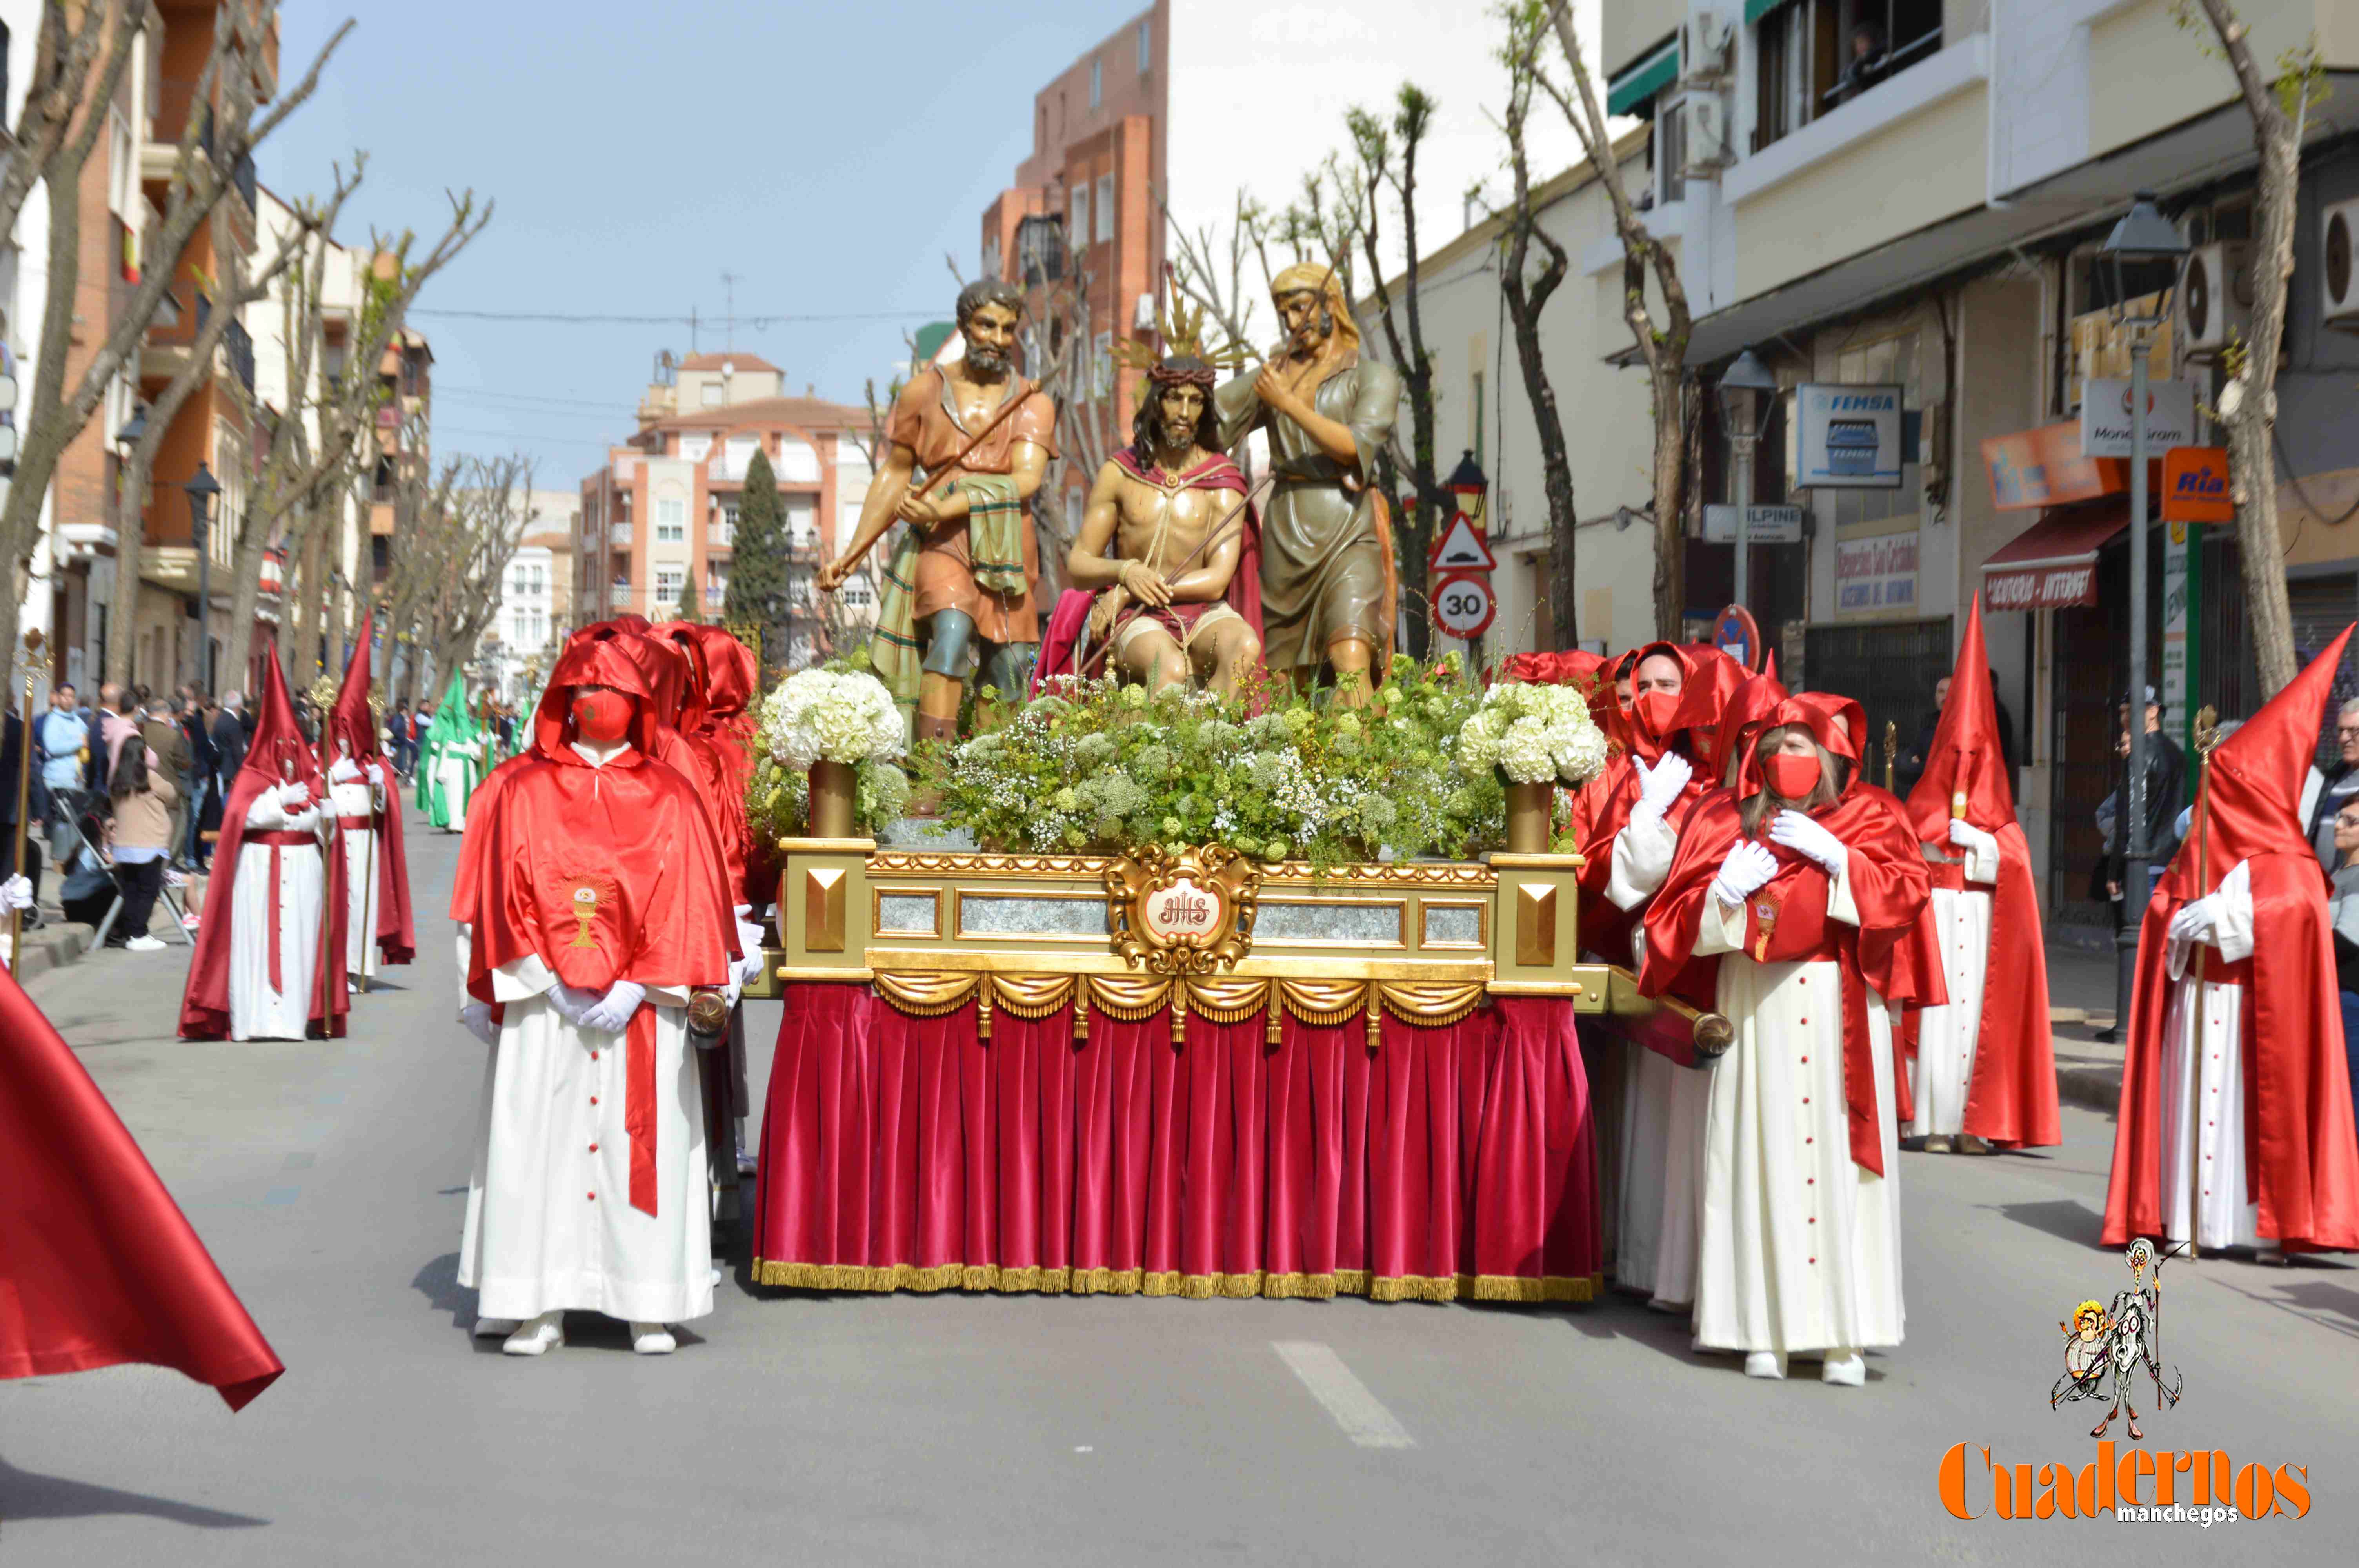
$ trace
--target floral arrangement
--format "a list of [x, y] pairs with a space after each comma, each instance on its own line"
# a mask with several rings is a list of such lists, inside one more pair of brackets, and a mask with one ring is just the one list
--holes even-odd
[[790, 676], [764, 698], [759, 737], [769, 757], [788, 769], [802, 770], [821, 761], [849, 764], [890, 762], [905, 751], [904, 722], [889, 690], [875, 676], [857, 671], [812, 667]]
[[970, 829], [984, 848], [1002, 852], [1118, 853], [1153, 842], [1173, 847], [1215, 840], [1261, 860], [1304, 860], [1317, 865], [1433, 854], [1464, 856], [1504, 833], [1504, 794], [1492, 773], [1465, 776], [1451, 762], [1450, 742], [1482, 700], [1455, 655], [1431, 666], [1397, 657], [1370, 709], [1250, 690], [1236, 700], [1173, 689], [1156, 695], [1110, 680], [1069, 683], [1034, 701], [1003, 728], [923, 760], [925, 784], [939, 796], [941, 818]]
[[1488, 688], [1479, 708], [1464, 720], [1458, 732], [1457, 760], [1462, 771], [1471, 775], [1496, 770], [1508, 783], [1529, 784], [1555, 781], [1577, 787], [1603, 769], [1608, 755], [1608, 740], [1590, 716], [1587, 692], [1579, 686], [1502, 682]]

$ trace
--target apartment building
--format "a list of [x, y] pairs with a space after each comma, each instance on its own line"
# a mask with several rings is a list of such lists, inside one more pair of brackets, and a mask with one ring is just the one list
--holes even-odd
[[502, 583], [501, 603], [483, 639], [482, 654], [488, 655], [497, 692], [504, 701], [519, 702], [549, 670], [571, 627], [574, 586], [574, 541], [580, 527], [580, 496], [574, 492], [536, 490], [529, 494], [516, 547]]
[[[0, 415], [0, 424], [21, 430], [30, 399], [33, 369], [40, 350], [48, 273], [49, 200], [47, 185], [36, 180], [26, 196], [13, 232], [0, 236], [0, 366], [18, 384], [15, 409]], [[52, 488], [42, 495], [38, 540], [29, 563], [27, 598], [16, 617], [19, 633], [38, 629], [54, 650], [64, 648], [58, 615], [63, 589]], [[8, 126], [18, 125], [31, 73], [35, 40], [44, 7], [38, 0], [0, 0], [0, 112]], [[62, 653], [57, 657], [58, 673], [65, 674], [70, 663]], [[0, 499], [5, 499], [11, 478], [0, 475]]]
[[[2245, 302], [2256, 159], [2249, 119], [2210, 39], [2179, 26], [2169, 0], [1748, 0], [1713, 5], [1604, 0], [1602, 53], [1611, 109], [1653, 124], [1649, 225], [1676, 242], [1697, 321], [1690, 359], [1702, 378], [1703, 500], [1729, 499], [1730, 450], [1709, 389], [1738, 350], [1750, 344], [1787, 386], [1765, 425], [1756, 500], [1799, 506], [1802, 541], [1756, 549], [1753, 601], [1791, 677], [1862, 697], [1875, 732], [1915, 733], [1975, 592], [1983, 591], [1999, 693], [2018, 724], [2018, 800], [2054, 925], [2103, 931], [2111, 911], [2092, 891], [2098, 803], [2114, 785], [2114, 703], [2127, 685], [2127, 463], [2082, 457], [2077, 423], [2090, 379], [2126, 375], [2132, 345], [2114, 319], [2096, 252], [2137, 190], [2153, 190], [2197, 252], [2149, 360], [2157, 380], [2187, 379], [2208, 403]], [[2359, 10], [2333, 0], [2244, 0], [2254, 55], [2267, 68], [2305, 38], [2317, 42], [2335, 96], [2308, 118], [2281, 404], [2279, 493], [2299, 640], [2314, 648], [2359, 609], [2359, 471], [2350, 456], [2359, 426], [2346, 393], [2359, 353], [2347, 256], [2359, 172], [2343, 101], [2359, 80]], [[2154, 561], [2149, 660], [2178, 725], [2204, 701], [2234, 717], [2256, 708], [2233, 531], [2159, 527], [2149, 517]], [[1879, 489], [1804, 487], [1804, 384], [1898, 387], [1904, 416], [1892, 482]], [[1690, 583], [1710, 586], [1733, 547], [1690, 540]], [[2165, 602], [2164, 576], [2201, 586]]]
[[679, 615], [682, 595], [692, 584], [706, 621], [723, 618], [746, 467], [759, 450], [772, 466], [787, 524], [792, 568], [789, 665], [801, 665], [821, 659], [845, 633], [875, 621], [881, 550], [832, 599], [815, 592], [814, 573], [852, 537], [872, 471], [867, 456], [873, 424], [868, 410], [785, 393], [781, 369], [750, 351], [728, 351], [663, 359], [638, 407], [638, 430], [581, 483], [578, 542], [573, 563], [573, 620], [582, 624], [629, 611], [659, 622]]

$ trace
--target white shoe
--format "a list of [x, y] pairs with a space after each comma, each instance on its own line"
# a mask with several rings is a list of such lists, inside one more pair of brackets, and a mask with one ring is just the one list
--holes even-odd
[[359, 994], [361, 989], [360, 980], [348, 977], [347, 983], [348, 994], [355, 995]]
[[474, 1338], [504, 1338], [515, 1333], [520, 1325], [518, 1320], [484, 1316], [480, 1316], [476, 1321], [473, 1332]]
[[1822, 1368], [1822, 1382], [1848, 1387], [1863, 1387], [1866, 1379], [1866, 1369], [1864, 1357], [1859, 1351], [1852, 1349], [1834, 1349], [1827, 1351]]
[[125, 946], [127, 951], [141, 952], [161, 950], [166, 945], [161, 939], [142, 933], [127, 940]]
[[506, 1354], [519, 1356], [538, 1356], [552, 1348], [562, 1346], [565, 1342], [562, 1311], [551, 1311], [527, 1321], [506, 1338], [502, 1347]]
[[672, 1353], [677, 1347], [676, 1338], [664, 1325], [635, 1322], [630, 1325], [635, 1352], [643, 1355], [663, 1355]]
[[1787, 1357], [1782, 1354], [1764, 1351], [1747, 1354], [1745, 1371], [1749, 1378], [1767, 1379], [1784, 1379], [1787, 1370]]

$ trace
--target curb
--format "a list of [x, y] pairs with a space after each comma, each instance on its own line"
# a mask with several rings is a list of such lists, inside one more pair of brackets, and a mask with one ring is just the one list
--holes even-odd
[[25, 949], [20, 966], [15, 970], [15, 977], [22, 985], [45, 973], [73, 964], [87, 951], [95, 928], [86, 925], [51, 921], [38, 930], [23, 934]]
[[2058, 1068], [2059, 1098], [2064, 1102], [2111, 1114], [2118, 1111], [2123, 1074], [2120, 1068], [2110, 1066], [2065, 1066]]

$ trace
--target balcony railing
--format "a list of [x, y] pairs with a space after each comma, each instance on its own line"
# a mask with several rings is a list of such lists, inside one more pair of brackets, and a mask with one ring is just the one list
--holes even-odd
[[225, 330], [223, 349], [232, 372], [249, 398], [255, 395], [256, 379], [255, 351], [251, 337], [241, 322], [233, 321]]
[[629, 548], [633, 543], [633, 524], [627, 521], [619, 521], [611, 525], [610, 537], [612, 546], [616, 548]]

